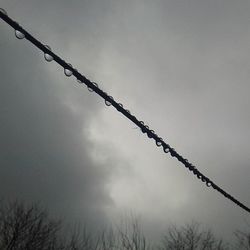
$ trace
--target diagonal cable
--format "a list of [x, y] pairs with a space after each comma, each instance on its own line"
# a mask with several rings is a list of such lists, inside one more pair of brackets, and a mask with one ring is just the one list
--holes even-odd
[[72, 65], [66, 62], [60, 57], [56, 54], [52, 52], [49, 46], [43, 44], [23, 28], [16, 22], [8, 16], [6, 11], [0, 8], [0, 18], [8, 24], [15, 30], [15, 34], [18, 39], [22, 39], [25, 38], [29, 41], [39, 49], [44, 52], [46, 61], [50, 61], [54, 60], [61, 66], [64, 68], [65, 75], [68, 76], [74, 75], [78, 81], [85, 84], [90, 90], [95, 92], [105, 100], [106, 105], [115, 107], [117, 111], [121, 113], [128, 119], [138, 126], [141, 129], [142, 133], [146, 134], [149, 138], [153, 139], [158, 147], [162, 147], [165, 153], [170, 153], [171, 156], [176, 158], [180, 162], [198, 178], [208, 186], [213, 188], [220, 193], [225, 197], [246, 211], [250, 213], [250, 208], [245, 205], [228, 193], [221, 188], [206, 176], [199, 171], [195, 166], [182, 156], [172, 147], [169, 145], [152, 130], [148, 126], [144, 124], [144, 122], [139, 120], [127, 110], [123, 106], [121, 103], [116, 102], [112, 96], [110, 96], [105, 92], [99, 88], [97, 84], [93, 82], [77, 71], [77, 69], [73, 68]]

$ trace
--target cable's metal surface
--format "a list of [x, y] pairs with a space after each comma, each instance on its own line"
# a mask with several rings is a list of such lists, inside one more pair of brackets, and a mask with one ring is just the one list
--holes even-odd
[[[117, 111], [121, 113], [140, 128], [142, 132], [146, 134], [150, 138], [154, 139], [158, 147], [162, 147], [165, 153], [170, 153], [171, 156], [176, 158], [179, 161], [199, 179], [203, 182], [209, 187], [213, 188], [240, 207], [246, 211], [250, 213], [250, 208], [249, 208], [232, 196], [217, 185], [207, 177], [203, 174], [192, 164], [186, 159], [178, 153], [177, 154], [176, 150], [169, 145], [152, 130], [150, 130], [148, 126], [144, 124], [144, 122], [139, 120], [127, 110], [123, 108], [123, 105], [115, 101], [113, 97], [109, 95], [100, 89], [96, 83], [91, 81], [84, 76], [75, 69], [68, 63], [67, 63], [56, 54], [52, 52], [48, 46], [43, 44], [24, 29], [16, 22], [10, 18], [4, 10], [0, 8], [0, 16], [3, 20], [17, 31], [18, 31], [20, 36], [18, 39], [25, 38], [42, 51], [49, 56], [66, 70], [72, 73], [77, 79], [79, 81], [85, 84], [88, 88], [92, 90], [104, 99], [106, 104], [109, 106], [111, 105], [117, 109]], [[71, 75], [71, 73], [67, 74], [65, 75]], [[22, 33], [24, 36], [23, 38]]]

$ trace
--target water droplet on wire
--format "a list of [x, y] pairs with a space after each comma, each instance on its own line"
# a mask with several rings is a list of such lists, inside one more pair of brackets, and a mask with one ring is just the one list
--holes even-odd
[[[50, 55], [46, 53], [44, 53], [44, 57], [46, 61], [50, 62], [53, 61], [53, 57]], [[51, 48], [47, 45], [45, 45], [46, 48], [51, 51]]]
[[163, 150], [165, 153], [169, 153], [170, 151], [168, 147], [164, 147]]
[[[65, 68], [64, 71], [65, 75], [68, 77], [69, 77], [74, 73], [69, 69]], [[73, 66], [71, 64], [67, 64], [71, 67]]]
[[212, 185], [213, 184], [209, 181], [206, 182], [207, 187], [211, 187]]
[[0, 8], [0, 12], [1, 12], [7, 16], [7, 12], [2, 8]]
[[[90, 87], [88, 87], [88, 90], [91, 92], [95, 91]], [[98, 87], [98, 84], [94, 82], [91, 83], [95, 86]]]
[[17, 30], [15, 30], [15, 34], [16, 38], [21, 39], [23, 39], [25, 36], [21, 31]]
[[201, 178], [202, 182], [206, 182], [206, 179], [203, 175]]
[[[110, 101], [106, 100], [105, 99], [105, 103], [107, 106], [111, 106], [112, 104]], [[113, 100], [113, 97], [111, 96], [108, 97]]]
[[156, 144], [158, 147], [162, 146], [162, 138], [159, 138], [156, 142]]

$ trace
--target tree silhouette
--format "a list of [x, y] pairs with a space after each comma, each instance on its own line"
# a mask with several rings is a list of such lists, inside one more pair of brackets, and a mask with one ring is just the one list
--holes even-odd
[[163, 237], [162, 243], [160, 249], [161, 250], [225, 250], [229, 248], [224, 244], [222, 240], [218, 240], [210, 230], [201, 230], [198, 223], [193, 222], [193, 223], [187, 225], [179, 228], [175, 226], [171, 226]]
[[242, 231], [238, 230], [235, 232], [236, 240], [236, 249], [245, 250], [250, 250], [250, 230], [248, 231]]
[[[86, 228], [76, 225], [70, 232], [65, 229], [62, 222], [57, 219], [51, 219], [46, 211], [37, 205], [25, 205], [21, 202], [16, 201], [8, 203], [0, 202], [0, 250], [93, 250], [151, 250], [155, 249], [160, 250], [224, 250], [229, 249], [222, 240], [218, 240], [210, 230], [202, 230], [198, 223], [192, 223], [182, 227], [171, 226], [163, 236], [162, 240], [158, 244], [158, 246], [153, 246], [147, 239], [138, 220], [134, 217], [126, 218], [124, 222], [115, 227], [111, 227], [107, 230], [102, 230], [99, 234], [89, 233]], [[250, 234], [238, 231], [234, 234], [237, 236], [237, 249], [250, 250]]]
[[26, 206], [20, 202], [16, 201], [5, 204], [2, 201], [0, 209], [0, 250], [73, 250], [95, 250], [94, 246], [96, 242], [87, 232], [79, 227], [75, 227], [74, 231], [65, 237], [66, 232], [63, 229], [62, 221], [49, 218], [48, 213], [43, 209], [36, 205], [32, 205]]
[[5, 205], [2, 203], [0, 210], [0, 249], [17, 249], [21, 250], [24, 249], [31, 250], [35, 249], [39, 250], [48, 249], [61, 249], [61, 244], [58, 239], [58, 234], [61, 225], [60, 221], [54, 220], [49, 219], [47, 213], [38, 208], [36, 205], [26, 206], [22, 203], [16, 201]]

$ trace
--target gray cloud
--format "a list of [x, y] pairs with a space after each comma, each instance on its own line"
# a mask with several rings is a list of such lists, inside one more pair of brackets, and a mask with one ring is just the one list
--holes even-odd
[[[92, 146], [91, 142], [86, 138], [86, 132], [85, 128], [91, 115], [98, 112], [98, 107], [87, 91], [68, 83], [63, 76], [58, 78], [58, 82], [47, 72], [49, 67], [54, 65], [46, 65], [40, 57], [29, 51], [30, 46], [26, 46], [8, 35], [8, 39], [6, 32], [2, 32], [1, 41], [1, 47], [8, 45], [8, 49], [3, 49], [1, 55], [1, 89], [0, 93], [1, 113], [0, 135], [1, 139], [0, 175], [1, 191], [0, 196], [9, 199], [18, 198], [27, 201], [39, 201], [61, 216], [68, 215], [73, 218], [83, 218], [88, 219], [90, 214], [99, 222], [105, 218], [103, 207], [113, 205], [105, 186], [110, 168], [102, 165], [96, 166], [90, 157], [88, 152]], [[77, 110], [77, 105], [81, 105], [81, 111]], [[70, 95], [72, 102], [68, 101]], [[70, 109], [72, 105], [74, 112]]]
[[[139, 117], [149, 122], [153, 129], [210, 177], [245, 203], [249, 205], [249, 178], [248, 149], [250, 117], [248, 108], [249, 104], [249, 1], [200, 1], [196, 0], [182, 1], [52, 1], [3, 1], [3, 7], [34, 34], [44, 41], [94, 80], [100, 80], [102, 87], [130, 108]], [[245, 214], [238, 208], [196, 180], [175, 161], [166, 157], [160, 152], [135, 129], [114, 111], [105, 109], [103, 104], [98, 98], [74, 85], [72, 80], [64, 78], [55, 63], [45, 64], [29, 44], [16, 41], [7, 27], [1, 23], [1, 28], [4, 32], [0, 39], [2, 80], [1, 89], [1, 145], [3, 158], [1, 158], [1, 187], [5, 194], [39, 198], [72, 214], [82, 213], [89, 217], [95, 211], [101, 219], [128, 209], [142, 214], [149, 231], [160, 231], [169, 222], [182, 223], [194, 219], [213, 227], [221, 234], [229, 234], [243, 223]]]

